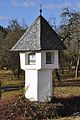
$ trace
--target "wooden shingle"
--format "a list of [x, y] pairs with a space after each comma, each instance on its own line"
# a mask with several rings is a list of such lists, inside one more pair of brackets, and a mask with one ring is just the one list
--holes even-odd
[[12, 51], [30, 51], [45, 50], [65, 50], [66, 48], [62, 41], [61, 40], [58, 35], [52, 28], [42, 15], [40, 15], [33, 23], [28, 29], [22, 36], [19, 40], [13, 47], [11, 50]]

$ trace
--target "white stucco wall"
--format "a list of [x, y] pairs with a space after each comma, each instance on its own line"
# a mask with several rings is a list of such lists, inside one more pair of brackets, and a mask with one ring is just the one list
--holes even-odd
[[21, 69], [25, 70], [25, 53], [20, 53], [20, 65]]
[[25, 73], [25, 97], [33, 101], [38, 101], [38, 71], [36, 70], [26, 70]]
[[20, 53], [20, 59], [21, 69], [25, 70], [26, 69], [35, 69], [33, 70], [37, 69], [35, 70], [44, 69], [53, 69], [58, 68], [58, 50], [54, 50], [56, 51], [50, 51], [49, 52], [53, 52], [53, 61], [52, 59], [53, 63], [54, 64], [46, 64], [46, 52], [48, 52], [48, 51], [42, 51], [38, 52], [34, 55], [36, 55], [36, 64], [34, 65], [28, 65], [28, 54], [30, 54], [30, 52], [22, 53]]
[[21, 69], [25, 70], [28, 69], [33, 70], [31, 69], [36, 70], [41, 69], [41, 53], [39, 53], [39, 52], [35, 54], [36, 56], [36, 64], [34, 65], [29, 65], [28, 62], [28, 54], [30, 54], [30, 52], [25, 52], [27, 53], [20, 53], [20, 63]]
[[52, 70], [39, 70], [38, 75], [38, 100], [42, 102], [49, 101], [51, 100], [52, 90]]
[[26, 70], [25, 73], [25, 97], [33, 101], [38, 101], [43, 102], [51, 100], [50, 97], [51, 99], [50, 95], [51, 97], [52, 91], [52, 70], [38, 70], [40, 71], [34, 70]]
[[[52, 93], [52, 70], [56, 68], [58, 68], [58, 51], [56, 50], [54, 51], [40, 51], [36, 53], [35, 52], [36, 57], [36, 61], [35, 65], [28, 64], [28, 54], [31, 52], [21, 53], [20, 54], [20, 61], [21, 69], [25, 70], [25, 97], [31, 100], [35, 101], [39, 101], [44, 102], [51, 99], [50, 98], [50, 97]], [[53, 59], [52, 62], [53, 60], [53, 64], [46, 64], [46, 52], [53, 52]]]
[[[41, 63], [41, 68], [44, 69], [54, 69], [59, 67], [58, 64], [58, 50], [54, 50], [52, 51], [42, 51], [41, 54], [42, 52]], [[46, 52], [53, 52], [53, 62], [54, 60], [53, 64], [46, 64]]]

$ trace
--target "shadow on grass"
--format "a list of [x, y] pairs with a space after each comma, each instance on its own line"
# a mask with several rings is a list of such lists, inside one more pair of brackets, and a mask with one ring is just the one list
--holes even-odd
[[80, 86], [80, 80], [65, 80], [57, 81], [59, 80], [54, 80], [53, 82], [53, 86], [56, 87], [58, 86], [59, 87], [72, 86]]
[[54, 96], [52, 97], [52, 101], [50, 102], [55, 103], [61, 103], [63, 105], [63, 109], [61, 110], [59, 114], [61, 115], [59, 116], [69, 116], [74, 114], [75, 113], [79, 112], [80, 114], [80, 96], [69, 97], [65, 98], [58, 98]]

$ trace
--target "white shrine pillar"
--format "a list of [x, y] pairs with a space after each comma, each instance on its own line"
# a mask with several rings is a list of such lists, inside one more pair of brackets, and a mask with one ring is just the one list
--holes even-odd
[[42, 102], [49, 101], [51, 100], [52, 90], [52, 70], [56, 68], [58, 68], [58, 51], [56, 50], [52, 50], [54, 51], [48, 51], [32, 52], [20, 53], [20, 57], [21, 67], [24, 71], [25, 69], [25, 97], [31, 100], [32, 101], [38, 101]]
[[21, 70], [22, 68], [25, 72], [25, 97], [31, 100], [35, 101], [39, 101], [43, 102], [51, 100], [50, 98], [52, 94], [52, 73], [53, 69], [58, 68], [58, 51], [61, 50], [66, 50], [66, 48], [61, 39], [60, 39], [58, 35], [52, 28], [43, 16], [40, 14], [32, 24], [25, 32], [21, 37], [17, 43], [15, 44], [11, 50], [12, 51], [18, 51], [20, 54], [20, 62]]
[[52, 70], [26, 70], [25, 73], [25, 86], [26, 92], [25, 93], [25, 97], [33, 101], [39, 101], [43, 102], [46, 101], [50, 101], [51, 99], [50, 100], [52, 93]]

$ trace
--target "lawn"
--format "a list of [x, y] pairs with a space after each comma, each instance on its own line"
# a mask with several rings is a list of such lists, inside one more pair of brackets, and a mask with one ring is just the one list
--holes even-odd
[[[66, 97], [75, 96], [80, 96], [80, 78], [79, 80], [75, 80], [75, 79], [70, 78], [68, 79], [64, 79], [60, 81], [62, 82], [58, 82], [58, 80], [54, 79], [53, 82], [53, 86], [55, 82], [56, 85], [53, 87], [53, 95], [57, 97], [64, 97], [62, 98]], [[24, 85], [24, 76], [21, 76], [20, 74], [20, 78], [18, 78], [15, 76], [13, 74], [11, 70], [1, 70], [0, 73], [0, 79], [2, 82], [2, 86], [20, 86]], [[7, 93], [9, 97], [11, 93], [12, 96], [12, 92], [5, 92], [4, 95], [5, 97]], [[16, 95], [16, 91], [12, 91], [15, 93]], [[18, 92], [19, 94], [19, 91]]]
[[20, 75], [20, 77], [18, 78], [15, 76], [13, 74], [11, 70], [0, 70], [0, 79], [2, 84], [0, 85], [3, 86], [19, 86], [24, 85], [24, 76]]
[[[70, 78], [70, 77], [66, 79], [61, 79], [61, 82], [59, 82], [55, 79], [54, 81], [53, 79], [53, 102], [56, 103], [57, 101], [62, 104], [65, 105], [64, 110], [66, 110], [68, 112], [70, 109], [73, 113], [73, 109], [75, 109], [75, 113], [76, 112], [80, 111], [80, 78], [76, 80], [75, 78]], [[14, 77], [12, 73], [12, 71], [6, 71], [2, 70], [4, 71], [0, 71], [0, 79], [2, 82], [2, 86], [9, 86], [9, 85], [11, 86], [24, 85], [24, 76], [20, 76], [20, 78]], [[1, 101], [5, 101], [5, 103], [9, 101], [11, 101], [10, 104], [11, 104], [13, 100], [20, 98], [18, 97], [24, 94], [24, 90], [20, 89], [22, 90], [11, 91], [7, 92], [2, 92]], [[46, 120], [80, 120], [80, 117], [76, 116], [72, 116], [72, 117], [68, 115], [68, 117], [61, 117], [57, 116], [57, 118], [51, 119], [46, 118], [48, 119]], [[31, 109], [35, 110], [34, 111], [36, 110], [32, 108], [34, 107], [30, 108]], [[39, 110], [43, 110], [43, 106], [42, 108]], [[22, 118], [21, 120], [23, 120]], [[37, 103], [36, 104], [37, 106]]]
[[51, 119], [54, 120], [80, 120], [80, 117], [76, 116], [75, 117], [71, 116], [73, 117], [67, 117], [55, 119]]
[[53, 95], [57, 97], [64, 97], [62, 98], [66, 97], [64, 98], [69, 97], [76, 96], [80, 96], [80, 86], [67, 86], [65, 87], [57, 87], [53, 88]]
[[14, 99], [14, 97], [21, 95], [24, 93], [23, 89], [19, 90], [11, 91], [6, 92], [2, 92], [1, 99], [2, 100], [6, 101], [10, 101], [10, 100]]
[[[10, 70], [0, 70], [0, 77], [1, 83], [1, 87], [12, 86], [24, 86], [24, 76], [22, 75], [21, 74], [19, 78], [16, 77], [18, 76], [14, 76], [12, 71]], [[1, 100], [3, 100], [7, 101], [12, 99], [16, 96], [18, 96], [22, 94], [23, 94], [24, 90], [23, 91], [24, 87], [23, 89], [12, 91], [5, 91], [7, 92], [2, 91], [1, 98]]]

